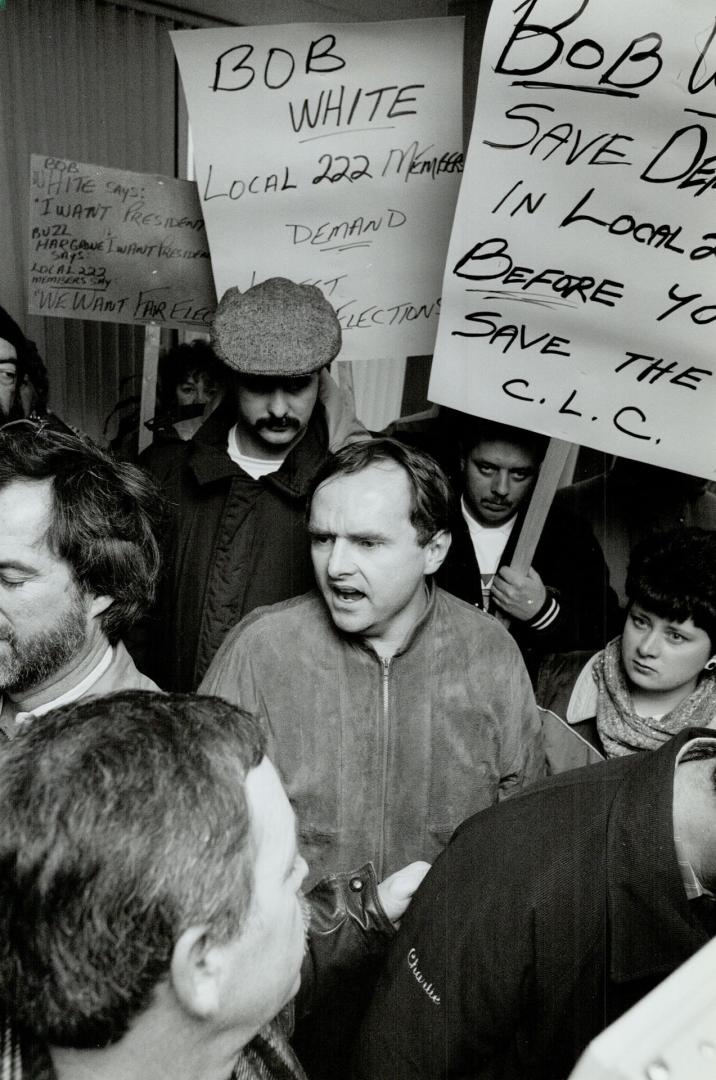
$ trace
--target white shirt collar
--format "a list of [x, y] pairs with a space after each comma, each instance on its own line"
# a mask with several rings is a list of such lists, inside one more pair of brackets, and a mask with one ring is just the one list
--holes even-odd
[[15, 717], [15, 723], [21, 725], [56, 708], [76, 701], [83, 697], [108, 669], [113, 659], [114, 651], [113, 646], [109, 645], [97, 663], [79, 683], [54, 699], [40, 705], [28, 712], [18, 712]]

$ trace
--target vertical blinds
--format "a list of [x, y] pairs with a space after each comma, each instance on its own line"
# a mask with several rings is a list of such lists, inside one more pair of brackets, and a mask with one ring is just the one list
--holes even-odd
[[143, 349], [143, 328], [126, 325], [27, 315], [28, 208], [30, 154], [35, 153], [144, 172], [176, 175], [177, 117], [177, 83], [173, 50], [168, 31], [188, 24], [103, 0], [10, 0], [0, 14], [0, 185], [0, 229], [3, 257], [0, 261], [0, 302], [36, 342], [50, 373], [50, 407], [68, 422], [101, 441], [103, 421], [121, 397], [140, 392]]

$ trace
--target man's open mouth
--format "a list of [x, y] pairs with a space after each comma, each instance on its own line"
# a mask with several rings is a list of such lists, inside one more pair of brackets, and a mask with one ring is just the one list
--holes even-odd
[[363, 598], [365, 595], [362, 591], [348, 587], [332, 585], [331, 590], [338, 600], [350, 603], [355, 602]]

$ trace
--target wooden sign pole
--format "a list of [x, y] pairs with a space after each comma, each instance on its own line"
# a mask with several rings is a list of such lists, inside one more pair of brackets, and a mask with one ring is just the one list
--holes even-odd
[[160, 339], [160, 326], [155, 323], [145, 326], [145, 336], [138, 441], [138, 453], [150, 445], [153, 436], [150, 430], [145, 426], [145, 422], [154, 416], [156, 405], [156, 392]]
[[551, 438], [535, 484], [527, 511], [510, 564], [513, 569], [526, 573], [530, 566], [548, 513], [571, 449], [572, 443], [554, 438]]
[[[551, 438], [535, 484], [510, 564], [511, 568], [524, 573], [530, 568], [543, 527], [567, 460], [574, 444], [555, 438]], [[508, 616], [497, 613], [497, 616], [504, 625], [509, 625], [510, 620]]]
[[336, 365], [336, 380], [341, 390], [355, 411], [355, 399], [353, 369], [353, 361], [338, 361]]

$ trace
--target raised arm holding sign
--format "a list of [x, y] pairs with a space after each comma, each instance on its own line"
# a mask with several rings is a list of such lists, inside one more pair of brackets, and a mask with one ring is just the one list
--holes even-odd
[[551, 510], [550, 503], [570, 445], [523, 429], [477, 418], [461, 424], [462, 470], [457, 482], [462, 512], [452, 527], [453, 544], [436, 578], [449, 591], [507, 621], [533, 673], [546, 653], [574, 649], [598, 649], [620, 628], [617, 598], [609, 586], [607, 569], [600, 550], [588, 526], [565, 510]]

